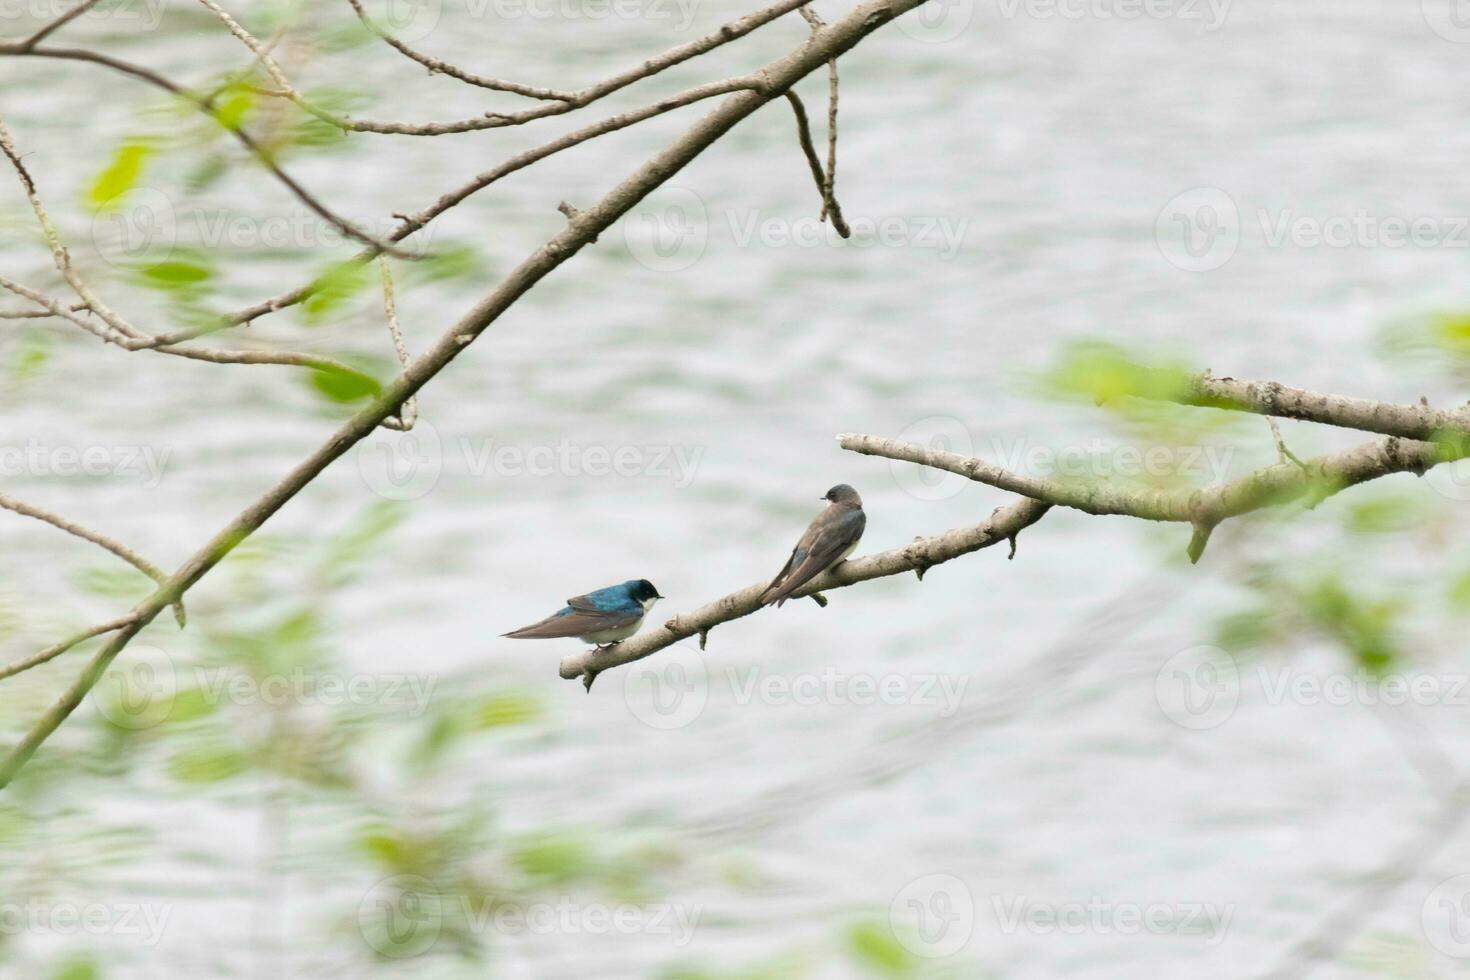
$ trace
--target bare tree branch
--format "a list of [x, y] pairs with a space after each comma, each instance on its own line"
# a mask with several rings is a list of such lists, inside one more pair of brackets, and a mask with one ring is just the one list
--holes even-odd
[[[845, 561], [791, 594], [794, 599], [811, 596], [877, 578], [913, 572], [921, 576], [927, 569], [1003, 541], [1013, 541], [1020, 532], [1042, 518], [1050, 505], [1033, 500], [1025, 500], [996, 510], [986, 521], [972, 526], [953, 529], [934, 537], [920, 538], [901, 548]], [[558, 672], [563, 679], [581, 678], [588, 689], [601, 671], [640, 660], [684, 639], [698, 635], [703, 649], [705, 638], [715, 626], [749, 615], [762, 608], [759, 598], [769, 585], [769, 580], [763, 580], [667, 621], [662, 627], [602, 649], [591, 649], [563, 658]]]
[[1470, 450], [1453, 450], [1441, 445], [1392, 437], [1363, 444], [1349, 450], [1308, 460], [1302, 465], [1276, 464], [1229, 483], [1200, 490], [1174, 490], [1131, 487], [1029, 476], [1012, 472], [979, 459], [942, 450], [864, 435], [845, 434], [838, 437], [841, 447], [850, 451], [936, 467], [1011, 492], [1096, 515], [1120, 515], [1156, 521], [1190, 523], [1195, 530], [1188, 550], [1192, 561], [1198, 561], [1212, 529], [1224, 520], [1263, 508], [1278, 506], [1306, 497], [1317, 501], [1354, 485], [1394, 473], [1408, 472], [1419, 474], [1436, 465], [1470, 455]]
[[87, 629], [28, 658], [14, 663], [0, 666], [0, 681], [45, 663], [67, 652], [85, 641], [130, 625], [137, 618], [134, 612], [125, 616]]
[[842, 215], [840, 207], [832, 193], [831, 182], [824, 172], [814, 144], [807, 113], [803, 102], [794, 90], [787, 90], [786, 96], [793, 109], [797, 124], [799, 142], [810, 168], [819, 193], [823, 199], [823, 215], [831, 218], [834, 228], [842, 238], [850, 238], [851, 232]]
[[222, 121], [212, 101], [173, 82], [153, 70], [99, 53], [81, 49], [65, 49], [36, 47], [26, 48], [16, 44], [0, 44], [0, 56], [39, 57], [92, 63], [101, 65], [146, 82], [188, 102], [219, 123], [273, 176], [281, 183], [305, 206], [346, 236], [377, 250], [405, 258], [416, 258], [413, 254], [397, 249], [391, 243], [383, 242], [336, 214], [287, 173], [265, 149], [242, 128]]
[[[0, 508], [41, 521], [100, 547], [132, 565], [142, 573], [161, 585], [169, 578], [163, 570], [124, 545], [102, 534], [68, 520], [51, 512], [0, 493]], [[181, 602], [176, 602], [174, 612], [180, 626], [185, 624], [185, 613]]]
[[220, 531], [135, 610], [137, 618], [112, 635], [53, 706], [44, 712], [0, 764], [0, 788], [6, 787], [37, 750], [81, 703], [116, 657], [168, 605], [175, 602], [235, 548], [430, 381], [540, 280], [574, 256], [637, 204], [735, 126], [812, 71], [847, 51], [891, 19], [920, 5], [925, 0], [871, 0], [814, 36], [807, 44], [762, 69], [758, 75], [767, 82], [760, 90], [738, 90], [594, 205], [582, 211], [555, 236], [524, 261], [366, 407], [351, 418], [319, 448]]
[[46, 38], [89, 10], [98, 4], [101, 0], [84, 0], [75, 7], [57, 17], [23, 40], [19, 42], [19, 47], [23, 50], [28, 50], [34, 47]]
[[[1251, 381], [1227, 377], [1217, 378], [1206, 373], [1189, 378], [1184, 385], [1167, 399], [1184, 405], [1218, 408], [1313, 422], [1423, 441], [1433, 440], [1449, 434], [1470, 434], [1470, 405], [1449, 411], [1430, 408], [1427, 404], [1403, 405], [1380, 401], [1327, 394], [1286, 386], [1276, 382]], [[1167, 380], [1160, 387], [1164, 391], [1172, 387]]]

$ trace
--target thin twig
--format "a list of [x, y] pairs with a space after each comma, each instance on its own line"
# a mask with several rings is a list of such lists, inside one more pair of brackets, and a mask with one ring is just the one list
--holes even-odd
[[[386, 257], [380, 257], [381, 278], [384, 300], [384, 312], [396, 353], [402, 368], [407, 369], [411, 361], [404, 342], [397, 314], [392, 276]], [[404, 431], [412, 431], [417, 419], [417, 401], [415, 395], [405, 401], [394, 416], [390, 416], [383, 421], [384, 427]]]
[[212, 538], [136, 609], [137, 619], [120, 630], [92, 656], [83, 671], [0, 762], [0, 789], [6, 786], [87, 696], [113, 661], [160, 612], [183, 595], [333, 463], [348, 452], [473, 343], [495, 321], [536, 284], [575, 255], [641, 201], [738, 124], [809, 73], [842, 54], [890, 20], [922, 4], [926, 0], [875, 0], [859, 6], [808, 44], [763, 68], [759, 73], [770, 81], [762, 90], [737, 91], [611, 191], [533, 253], [417, 359], [370, 404], [342, 425], [328, 440]]
[[85, 641], [107, 633], [113, 632], [131, 624], [137, 618], [134, 612], [117, 619], [90, 628], [72, 636], [24, 660], [0, 666], [0, 681], [45, 663], [67, 652]]
[[842, 238], [849, 238], [852, 232], [844, 219], [839, 205], [835, 198], [829, 196], [829, 184], [813, 141], [808, 116], [803, 102], [794, 90], [788, 90], [785, 94], [793, 109], [796, 118], [799, 142], [810, 168], [819, 193], [823, 196], [823, 211], [831, 220], [834, 228]]
[[28, 37], [20, 42], [21, 50], [28, 50], [34, 47], [46, 38], [98, 4], [101, 0], [84, 0], [80, 4], [57, 17]]
[[[133, 566], [142, 573], [161, 585], [169, 579], [164, 571], [128, 547], [107, 536], [78, 524], [51, 512], [19, 500], [0, 492], [0, 508], [46, 523], [60, 530], [100, 547]], [[181, 627], [186, 624], [185, 612], [181, 602], [174, 602], [175, 616]]]

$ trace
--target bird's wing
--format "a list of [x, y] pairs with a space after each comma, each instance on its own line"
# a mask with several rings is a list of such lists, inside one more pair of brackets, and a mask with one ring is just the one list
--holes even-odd
[[581, 636], [627, 626], [637, 621], [642, 615], [641, 611], [608, 611], [572, 606], [539, 622], [505, 634], [509, 638], [552, 638]]
[[793, 592], [835, 564], [862, 536], [867, 521], [862, 510], [852, 510], [829, 521], [824, 514], [812, 523], [793, 552], [787, 566], [762, 596], [762, 603], [782, 602]]
[[582, 610], [603, 613], [631, 613], [635, 615], [641, 614], [643, 608], [618, 587], [611, 587], [583, 595], [573, 597], [566, 600], [568, 606], [575, 610]]

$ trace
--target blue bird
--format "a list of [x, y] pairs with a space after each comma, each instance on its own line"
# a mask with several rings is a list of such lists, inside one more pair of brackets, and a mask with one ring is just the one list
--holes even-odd
[[662, 596], [648, 579], [632, 580], [569, 599], [565, 608], [541, 621], [505, 634], [506, 637], [523, 639], [575, 637], [598, 646], [610, 645], [630, 637], [640, 628], [646, 614]]
[[828, 507], [814, 519], [792, 552], [785, 565], [758, 599], [763, 606], [775, 602], [779, 608], [796, 590], [846, 559], [857, 546], [865, 528], [866, 518], [861, 499], [856, 490], [849, 485], [840, 484], [831, 488], [822, 498], [830, 502]]

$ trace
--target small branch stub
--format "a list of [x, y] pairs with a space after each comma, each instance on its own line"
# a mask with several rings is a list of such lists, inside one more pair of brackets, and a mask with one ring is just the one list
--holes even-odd
[[1192, 564], [1197, 564], [1207, 545], [1214, 528], [1213, 524], [1195, 523], [1193, 527], [1193, 533], [1187, 549], [1187, 553]]

